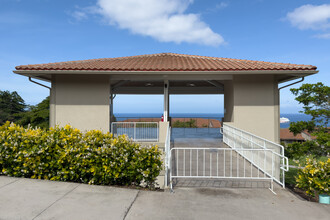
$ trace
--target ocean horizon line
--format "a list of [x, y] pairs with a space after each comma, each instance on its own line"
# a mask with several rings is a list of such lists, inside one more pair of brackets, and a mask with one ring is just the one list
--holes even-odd
[[[162, 114], [164, 113], [154, 112], [136, 113], [130, 113], [118, 112], [116, 113], [115, 111], [114, 115], [118, 114], [122, 115], [126, 114], [130, 115], [135, 114], [139, 115], [142, 114], [152, 114], [154, 115], [158, 114]], [[170, 113], [170, 115], [173, 114], [219, 114], [223, 115], [225, 113], [196, 113], [182, 112], [184, 113], [177, 112], [173, 112], [175, 113]], [[305, 115], [307, 114], [301, 113], [280, 113], [280, 115]]]

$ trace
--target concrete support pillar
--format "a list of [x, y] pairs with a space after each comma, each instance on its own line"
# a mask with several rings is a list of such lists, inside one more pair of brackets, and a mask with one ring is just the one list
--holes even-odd
[[110, 88], [110, 132], [114, 132], [111, 130], [111, 123], [114, 122], [114, 115], [113, 110], [114, 102], [115, 94], [113, 94], [113, 91], [111, 87]]
[[164, 80], [164, 112], [163, 114], [164, 122], [168, 122], [169, 120], [169, 82], [168, 80]]
[[224, 122], [233, 122], [234, 120], [233, 109], [234, 111], [234, 98], [233, 81], [231, 80], [229, 81], [225, 81], [224, 84]]
[[167, 131], [168, 125], [169, 127], [169, 122], [159, 122], [159, 141], [157, 142], [161, 143], [165, 143], [166, 141]]
[[274, 106], [275, 108], [275, 119], [274, 117], [275, 123], [275, 132], [276, 130], [275, 137], [275, 141], [278, 143], [280, 143], [280, 91], [278, 89], [278, 84], [279, 83], [275, 82], [274, 86], [275, 100], [274, 98], [275, 102]]
[[54, 106], [51, 115], [51, 125], [55, 124], [60, 126], [64, 126], [68, 124], [83, 131], [95, 129], [100, 130], [104, 132], [108, 132], [110, 128], [110, 107], [109, 103], [110, 85], [109, 76], [85, 75], [57, 75], [52, 81], [51, 102]]
[[54, 127], [56, 125], [55, 122], [56, 121], [55, 116], [56, 115], [55, 110], [55, 98], [56, 100], [55, 95], [56, 95], [55, 88], [55, 79], [53, 79], [52, 82], [50, 92], [50, 99], [49, 116], [49, 125], [50, 127]]
[[[263, 76], [260, 75], [256, 76], [245, 76], [241, 75], [239, 76], [235, 76], [233, 82], [233, 88], [232, 95], [233, 106], [232, 121], [234, 126], [252, 133], [256, 135], [278, 143], [279, 141], [279, 130], [278, 91], [277, 86], [278, 84], [273, 75]], [[226, 97], [229, 94], [225, 94]]]
[[113, 119], [113, 96], [114, 95], [110, 94], [110, 117], [109, 115], [110, 119], [109, 118], [110, 122], [110, 132], [112, 132], [111, 127], [111, 123], [114, 122]]

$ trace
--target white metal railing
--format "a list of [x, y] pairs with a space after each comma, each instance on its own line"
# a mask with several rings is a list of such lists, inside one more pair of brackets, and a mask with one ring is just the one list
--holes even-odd
[[118, 136], [119, 135], [127, 135], [128, 137], [133, 139], [133, 141], [142, 142], [158, 142], [159, 138], [159, 123], [157, 122], [114, 122], [112, 123], [111, 124], [111, 131], [114, 135]]
[[265, 166], [269, 163], [273, 165], [269, 171], [265, 173], [266, 167], [258, 167], [255, 163], [247, 160], [239, 153], [235, 149], [229, 148], [172, 148], [170, 151], [171, 162], [169, 163], [170, 167], [169, 169], [170, 173], [170, 186], [173, 190], [173, 178], [190, 178], [199, 179], [203, 178], [212, 179], [223, 179], [270, 180], [271, 185], [271, 189], [273, 192], [273, 174], [275, 169], [274, 165], [275, 155], [273, 151], [266, 149], [240, 149], [241, 154], [243, 152], [257, 155], [254, 161], [262, 161], [266, 160]]
[[[283, 146], [260, 137], [250, 133], [224, 123], [222, 130], [223, 134], [223, 142], [225, 143], [234, 150], [256, 167], [266, 174], [271, 176], [276, 182], [285, 187], [285, 171], [288, 171], [288, 158], [284, 154], [284, 150]], [[263, 160], [260, 160], [260, 153], [264, 154]], [[267, 156], [266, 152], [270, 151], [273, 152]], [[256, 150], [265, 150], [263, 151], [246, 151], [249, 150]]]
[[170, 169], [170, 156], [171, 140], [171, 128], [168, 124], [166, 137], [165, 144], [165, 187], [169, 186], [168, 185], [168, 173]]

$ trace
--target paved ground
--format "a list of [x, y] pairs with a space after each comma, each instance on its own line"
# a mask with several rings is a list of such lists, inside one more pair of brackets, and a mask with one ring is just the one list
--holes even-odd
[[15, 178], [0, 176], [0, 219], [97, 219], [221, 219], [313, 219], [329, 219], [330, 213], [330, 205], [323, 205], [302, 200], [285, 190], [276, 188], [277, 196], [272, 194], [267, 188], [176, 188], [174, 193], [164, 192], [145, 191], [103, 186], [91, 186], [82, 184]]

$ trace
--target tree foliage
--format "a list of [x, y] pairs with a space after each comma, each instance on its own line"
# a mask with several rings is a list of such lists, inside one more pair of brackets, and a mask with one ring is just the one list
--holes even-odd
[[196, 122], [196, 120], [190, 119], [188, 120], [190, 121], [181, 121], [177, 120], [173, 123], [172, 127], [179, 128], [195, 128], [197, 127]]
[[29, 107], [28, 111], [20, 113], [21, 117], [20, 120], [17, 121], [17, 123], [23, 126], [31, 125], [31, 126], [35, 127], [35, 126], [43, 128], [48, 128], [49, 126], [49, 97], [46, 97], [44, 100], [35, 106], [29, 106]]
[[7, 121], [13, 122], [19, 124], [23, 126], [29, 126], [27, 125], [35, 126], [43, 128], [49, 128], [49, 97], [45, 98], [42, 102], [36, 105], [26, 105], [23, 99], [16, 91], [12, 92], [8, 91], [0, 91], [0, 125], [4, 124]]
[[5, 123], [7, 121], [15, 122], [15, 121], [19, 120], [21, 116], [20, 113], [25, 112], [25, 108], [27, 107], [23, 99], [16, 91], [12, 92], [8, 91], [1, 91], [0, 89], [0, 125]]
[[291, 122], [289, 130], [295, 134], [295, 135], [304, 131], [310, 132], [315, 138], [312, 142], [300, 143], [294, 143], [288, 145], [288, 153], [290, 150], [292, 155], [301, 154], [306, 154], [306, 153], [318, 155], [322, 154], [324, 155], [330, 153], [330, 137], [329, 130], [330, 104], [330, 87], [327, 86], [320, 82], [314, 84], [304, 84], [299, 88], [295, 89], [294, 87], [291, 91], [296, 97], [295, 99], [300, 103], [298, 104], [303, 104], [303, 108], [304, 110], [300, 112], [312, 117], [311, 121], [305, 121]]

